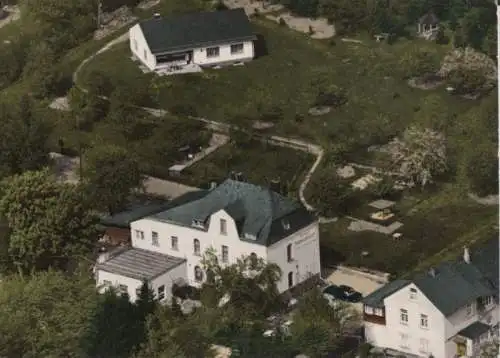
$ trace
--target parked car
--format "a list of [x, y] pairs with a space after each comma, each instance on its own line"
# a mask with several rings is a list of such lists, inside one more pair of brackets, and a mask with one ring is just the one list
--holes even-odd
[[330, 285], [323, 290], [323, 295], [330, 296], [336, 299], [353, 303], [359, 302], [362, 298], [362, 294], [354, 290], [352, 287], [344, 285]]

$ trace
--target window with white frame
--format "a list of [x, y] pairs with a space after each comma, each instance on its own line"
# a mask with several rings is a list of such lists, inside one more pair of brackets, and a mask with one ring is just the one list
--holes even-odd
[[382, 308], [375, 308], [374, 313], [377, 316], [382, 317], [384, 316], [384, 312]]
[[481, 304], [484, 306], [488, 306], [492, 304], [493, 303], [493, 299], [492, 296], [485, 296], [480, 299]]
[[466, 305], [466, 315], [468, 316], [472, 315], [473, 307], [472, 303], [470, 303]]
[[152, 231], [152, 245], [157, 247], [158, 245], [159, 247], [159, 237], [158, 232]]
[[420, 338], [420, 343], [419, 352], [423, 353], [427, 353], [429, 349], [429, 341], [426, 339], [422, 338], [421, 340]]
[[144, 59], [147, 60], [147, 51], [145, 50], [143, 51]]
[[404, 309], [400, 309], [400, 323], [404, 325], [407, 325], [408, 323], [408, 310]]
[[224, 219], [220, 219], [220, 234], [223, 235], [227, 235], [227, 221]]
[[239, 54], [243, 53], [244, 48], [244, 44], [242, 43], [238, 44], [235, 44], [231, 45], [230, 50], [231, 50], [231, 54]]
[[121, 295], [122, 294], [128, 293], [128, 286], [126, 285], [120, 284], [118, 287], [118, 291]]
[[144, 238], [144, 232], [140, 230], [135, 230], [135, 236], [138, 240], [139, 239], [143, 240]]
[[210, 48], [207, 48], [206, 50], [206, 54], [207, 58], [211, 58], [218, 57], [220, 53], [220, 51], [219, 47], [214, 47]]
[[178, 245], [178, 237], [174, 236], [172, 236], [171, 239], [171, 249], [177, 251], [179, 250]]
[[194, 239], [193, 242], [193, 251], [194, 255], [199, 256], [201, 255], [201, 250], [200, 241], [198, 239]]
[[364, 310], [365, 313], [369, 315], [373, 315], [374, 313], [374, 308], [365, 305]]
[[426, 329], [428, 328], [428, 316], [424, 314], [421, 314], [420, 317], [420, 327]]
[[417, 289], [415, 288], [410, 288], [410, 299], [416, 299], [417, 293]]
[[229, 257], [228, 246], [222, 245], [222, 262], [227, 263], [229, 261]]
[[157, 292], [157, 296], [159, 301], [163, 300], [165, 297], [165, 285], [162, 285], [158, 287]]
[[134, 39], [133, 42], [134, 48], [137, 52], [138, 47], [137, 40]]

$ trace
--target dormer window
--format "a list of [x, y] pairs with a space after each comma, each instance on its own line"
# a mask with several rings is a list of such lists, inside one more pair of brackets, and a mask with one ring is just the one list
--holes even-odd
[[282, 223], [283, 229], [286, 231], [290, 229], [290, 224], [288, 220], [284, 219], [283, 218]]
[[254, 240], [256, 240], [256, 236], [252, 234], [246, 233], [245, 232], [244, 237], [245, 239]]
[[410, 288], [410, 299], [416, 299], [417, 293], [417, 289], [415, 288]]
[[194, 219], [192, 222], [192, 226], [197, 228], [204, 229], [204, 222], [200, 220]]

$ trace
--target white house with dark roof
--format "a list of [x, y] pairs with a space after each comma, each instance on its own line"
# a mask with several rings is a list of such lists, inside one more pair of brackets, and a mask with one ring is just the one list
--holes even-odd
[[407, 356], [443, 358], [468, 357], [478, 357], [481, 346], [487, 342], [498, 339], [499, 307], [499, 241], [497, 236], [475, 252], [471, 252], [465, 247], [463, 258], [455, 262], [446, 262], [411, 280], [394, 280], [363, 299], [365, 335], [367, 341], [375, 346], [391, 351], [401, 352]]
[[256, 38], [251, 24], [243, 9], [234, 9], [230, 10], [193, 13], [162, 18], [158, 17], [140, 22], [129, 29], [130, 48], [134, 57], [138, 59], [151, 71], [160, 71], [192, 65], [199, 66], [215, 66], [234, 63], [241, 63], [252, 60], [254, 56], [254, 42]]
[[[132, 240], [132, 250], [159, 255], [156, 259], [162, 262], [170, 262], [172, 257], [186, 261], [179, 268], [175, 275], [170, 274], [169, 279], [174, 281], [179, 279], [193, 286], [198, 286], [206, 280], [206, 274], [203, 270], [201, 262], [203, 253], [209, 249], [214, 250], [221, 265], [236, 263], [238, 258], [254, 254], [269, 262], [275, 263], [282, 269], [282, 278], [278, 285], [279, 292], [283, 292], [319, 278], [321, 270], [319, 244], [319, 228], [317, 219], [300, 204], [267, 188], [240, 181], [228, 179], [218, 186], [210, 190], [198, 192], [197, 198], [135, 221], [130, 224]], [[147, 259], [129, 254], [126, 260], [119, 259], [129, 251], [113, 256], [114, 264], [109, 263], [106, 259], [96, 265], [98, 285], [103, 285], [104, 276], [116, 286], [122, 285], [122, 290], [127, 289], [131, 297], [135, 297], [135, 290], [140, 287], [140, 271], [144, 270], [144, 279], [153, 279], [153, 287], [161, 286], [170, 287], [163, 282], [156, 283], [156, 276], [148, 271], [150, 263]]]

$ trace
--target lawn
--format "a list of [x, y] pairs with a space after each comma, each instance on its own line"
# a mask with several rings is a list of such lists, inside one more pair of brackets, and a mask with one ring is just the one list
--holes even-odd
[[[324, 225], [320, 228], [322, 232], [321, 241], [324, 264], [331, 264], [336, 261], [349, 265], [363, 267], [388, 272], [397, 276], [408, 272], [417, 267], [426, 267], [441, 260], [451, 258], [447, 253], [449, 249], [464, 245], [469, 245], [490, 235], [492, 231], [498, 231], [498, 208], [494, 206], [490, 207], [477, 204], [465, 197], [458, 189], [449, 184], [435, 192], [429, 193], [415, 191], [405, 194], [395, 207], [398, 214], [398, 220], [405, 225], [397, 231], [403, 234], [402, 238], [397, 240], [390, 236], [370, 231], [356, 232], [348, 230], [350, 220], [345, 217], [334, 223]], [[370, 252], [368, 256], [361, 256], [362, 251]]]
[[197, 186], [203, 186], [211, 181], [219, 182], [227, 178], [231, 171], [243, 173], [249, 182], [265, 186], [269, 186], [272, 180], [278, 179], [287, 186], [289, 194], [296, 195], [301, 182], [305, 174], [314, 161], [314, 157], [301, 151], [267, 144], [255, 141], [248, 143], [243, 149], [231, 143], [227, 144], [197, 163], [185, 170], [180, 180], [187, 184]]
[[[150, 93], [163, 108], [172, 108], [176, 106], [191, 106], [197, 114], [214, 120], [230, 122], [240, 121], [244, 118], [260, 118], [275, 107], [281, 109], [283, 114], [276, 122], [276, 132], [325, 143], [344, 142], [348, 138], [361, 144], [368, 140], [374, 131], [380, 130], [379, 118], [384, 117], [392, 127], [401, 132], [413, 119], [417, 103], [431, 92], [441, 97], [447, 111], [460, 112], [472, 104], [447, 95], [443, 89], [432, 91], [423, 91], [410, 88], [397, 72], [398, 64], [402, 55], [413, 46], [436, 48], [441, 52], [445, 52], [450, 48], [425, 41], [415, 40], [401, 40], [392, 45], [372, 41], [365, 44], [347, 43], [337, 40], [333, 46], [330, 41], [312, 40], [305, 35], [258, 18], [254, 23], [255, 31], [265, 39], [265, 47], [268, 53], [241, 67], [229, 67], [218, 70], [207, 70], [200, 74], [158, 77], [153, 81], [157, 89]], [[134, 78], [141, 73], [136, 64], [131, 61], [128, 44], [122, 44], [113, 50], [103, 54], [87, 65], [82, 72], [82, 82], [91, 71], [99, 70], [109, 75], [110, 79]], [[313, 117], [307, 113], [321, 89], [328, 91], [342, 91], [348, 100], [346, 104], [323, 116]]]

